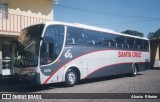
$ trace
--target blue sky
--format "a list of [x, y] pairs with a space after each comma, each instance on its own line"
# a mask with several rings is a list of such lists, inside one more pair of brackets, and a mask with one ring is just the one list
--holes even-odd
[[58, 0], [58, 4], [54, 4], [54, 20], [72, 23], [80, 23], [95, 26], [114, 30], [115, 31], [120, 32], [126, 30], [135, 30], [144, 33], [145, 37], [147, 36], [149, 32], [155, 32], [159, 27], [160, 29], [160, 11], [159, 13], [160, 7], [160, 0]]

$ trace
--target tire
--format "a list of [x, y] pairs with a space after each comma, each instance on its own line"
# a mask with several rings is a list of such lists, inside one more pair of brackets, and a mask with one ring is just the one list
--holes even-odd
[[70, 70], [67, 70], [65, 77], [65, 86], [70, 87], [74, 86], [78, 81], [78, 77], [76, 71], [72, 69], [68, 69]]
[[132, 71], [131, 75], [134, 76], [136, 76], [138, 73], [137, 67], [134, 65], [132, 67]]

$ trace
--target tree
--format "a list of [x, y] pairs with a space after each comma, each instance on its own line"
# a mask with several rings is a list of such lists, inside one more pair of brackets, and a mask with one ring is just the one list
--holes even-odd
[[153, 39], [154, 38], [154, 34], [156, 33], [150, 32], [147, 37], [149, 39]]
[[144, 34], [140, 32], [131, 30], [128, 30], [121, 32], [125, 34], [137, 36], [144, 37]]
[[147, 37], [150, 39], [160, 39], [160, 28], [155, 32], [153, 32], [149, 33]]

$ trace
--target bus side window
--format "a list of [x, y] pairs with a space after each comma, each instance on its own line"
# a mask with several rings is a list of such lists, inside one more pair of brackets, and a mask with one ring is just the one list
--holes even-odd
[[124, 42], [124, 43], [123, 47], [128, 49], [129, 48], [129, 44], [128, 37], [125, 37]]
[[124, 43], [125, 37], [120, 35], [116, 35], [116, 39], [117, 47], [122, 48], [124, 47]]
[[79, 37], [78, 42], [78, 44], [83, 45], [86, 43], [86, 36], [83, 32], [79, 35], [82, 37]]
[[128, 44], [130, 49], [135, 49], [135, 38], [127, 37], [127, 44]]
[[75, 44], [75, 39], [70, 35], [72, 34], [67, 34], [67, 44]]
[[113, 42], [112, 38], [113, 40], [113, 35], [105, 33], [101, 34], [103, 35], [102, 44], [102, 46], [110, 47], [113, 46]]
[[117, 47], [117, 42], [115, 34], [112, 40], [112, 43], [113, 47]]
[[101, 46], [102, 38], [102, 36], [100, 32], [89, 30], [87, 30], [86, 33], [87, 37], [86, 35], [87, 45], [100, 46]]
[[76, 45], [84, 45], [85, 43], [85, 38], [86, 40], [85, 36], [86, 37], [84, 33], [84, 30], [79, 28], [72, 27], [68, 27], [67, 30], [67, 37], [66, 44], [69, 45], [73, 45], [71, 44]]
[[149, 51], [149, 44], [148, 40], [143, 40], [143, 49], [147, 51], [148, 49]]
[[136, 39], [136, 46], [137, 44], [136, 48], [139, 50], [142, 50], [143, 49], [142, 44], [143, 42], [142, 41], [144, 40], [140, 39]]

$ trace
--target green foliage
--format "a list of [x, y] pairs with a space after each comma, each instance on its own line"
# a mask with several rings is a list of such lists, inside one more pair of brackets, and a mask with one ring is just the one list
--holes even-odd
[[155, 32], [153, 32], [149, 33], [147, 37], [150, 39], [160, 39], [160, 28]]
[[123, 31], [122, 33], [135, 36], [144, 37], [144, 34], [140, 32], [131, 30], [125, 30], [127, 31]]

